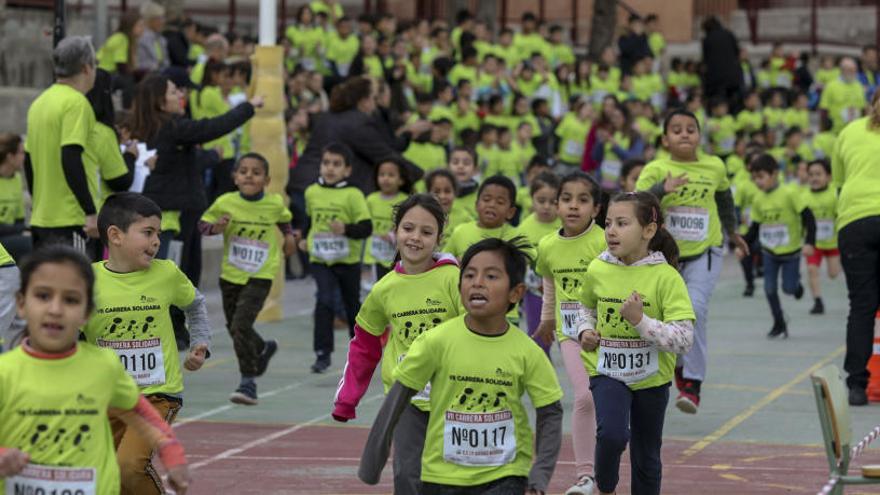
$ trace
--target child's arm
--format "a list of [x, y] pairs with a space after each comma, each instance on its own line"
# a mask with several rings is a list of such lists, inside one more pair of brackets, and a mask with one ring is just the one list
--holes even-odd
[[212, 337], [205, 296], [196, 289], [194, 298], [192, 303], [183, 309], [188, 326], [191, 340], [190, 350], [183, 365], [189, 370], [193, 371], [197, 370], [203, 365], [205, 360], [210, 356], [210, 348]]
[[583, 349], [589, 352], [595, 349], [598, 345], [599, 336], [596, 330], [597, 316], [597, 312], [595, 308], [584, 308], [579, 312], [577, 320], [578, 321], [577, 328], [578, 341], [581, 343]]
[[550, 480], [552, 476], [557, 462], [562, 441], [562, 427], [563, 409], [560, 402], [556, 402], [536, 409], [536, 425], [535, 460], [529, 474], [528, 488], [539, 493], [545, 493]]
[[736, 232], [737, 224], [735, 203], [730, 189], [715, 192], [715, 200], [717, 205], [719, 217], [724, 231], [737, 248], [741, 250], [747, 255], [749, 252], [749, 244]]
[[115, 416], [139, 434], [153, 449], [157, 450], [162, 463], [168, 471], [169, 480], [176, 492], [182, 494], [186, 492], [190, 479], [184, 450], [168, 424], [161, 418], [156, 410], [143, 395], [140, 395], [138, 401], [132, 409], [128, 410], [111, 409]]
[[416, 395], [417, 391], [409, 388], [396, 381], [389, 391], [371, 429], [363, 451], [358, 472], [359, 479], [368, 484], [374, 485], [379, 482], [381, 473], [386, 463], [391, 447], [393, 432], [402, 412], [409, 404], [412, 397]]
[[555, 321], [555, 285], [553, 279], [549, 277], [543, 277], [543, 291], [541, 313], [539, 326], [536, 331], [536, 335], [544, 342], [548, 344], [552, 343], [554, 338], [556, 322]]
[[356, 417], [355, 409], [368, 388], [375, 370], [382, 357], [382, 345], [380, 337], [371, 334], [355, 323], [355, 335], [350, 344], [344, 374], [337, 388], [332, 416], [336, 421], [345, 422]]
[[330, 225], [332, 231], [337, 234], [341, 234], [351, 239], [365, 239], [372, 234], [372, 220], [366, 219], [352, 224], [345, 224], [338, 220], [334, 220]]
[[694, 335], [693, 330], [693, 321], [687, 320], [664, 322], [655, 319], [643, 314], [641, 321], [634, 327], [645, 341], [649, 342], [655, 346], [658, 350], [680, 354], [685, 354], [690, 350], [693, 344]]
[[805, 238], [804, 254], [809, 255], [813, 255], [812, 251], [814, 250], [816, 239], [816, 219], [810, 208], [806, 208], [801, 211], [801, 220], [805, 233], [806, 233]]
[[200, 220], [198, 224], [198, 229], [201, 234], [207, 236], [223, 233], [230, 220], [230, 216], [228, 214], [224, 214], [214, 223], [212, 223]]
[[297, 240], [291, 225], [289, 222], [279, 222], [277, 225], [284, 237], [282, 248], [283, 256], [291, 256], [295, 252]]

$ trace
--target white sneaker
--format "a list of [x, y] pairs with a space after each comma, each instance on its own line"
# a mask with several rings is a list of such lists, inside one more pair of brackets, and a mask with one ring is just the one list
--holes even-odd
[[565, 495], [592, 495], [594, 490], [595, 483], [593, 478], [588, 476], [582, 476], [577, 483], [568, 489], [565, 493]]

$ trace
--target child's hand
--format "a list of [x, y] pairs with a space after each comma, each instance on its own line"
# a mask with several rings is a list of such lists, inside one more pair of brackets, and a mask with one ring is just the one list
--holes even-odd
[[739, 259], [741, 259], [750, 254], [750, 249], [748, 244], [745, 240], [740, 234], [735, 233], [729, 237], [735, 246], [735, 250], [741, 251], [742, 255]]
[[804, 256], [809, 257], [814, 255], [815, 253], [815, 246], [809, 244], [805, 244], [802, 249], [802, 252]]
[[583, 350], [590, 352], [594, 350], [598, 347], [599, 343], [599, 335], [597, 331], [593, 329], [583, 331], [580, 335], [580, 342]]
[[7, 449], [0, 449], [0, 478], [10, 477], [19, 474], [30, 460], [30, 455], [14, 448], [9, 448]]
[[294, 254], [296, 250], [297, 244], [296, 237], [292, 234], [288, 234], [284, 236], [283, 252], [285, 257], [288, 257]]
[[631, 295], [626, 299], [621, 307], [620, 312], [621, 316], [629, 322], [633, 326], [637, 325], [642, 320], [643, 314], [643, 303], [639, 294], [634, 290]]
[[546, 345], [550, 345], [554, 341], [555, 335], [555, 320], [545, 320], [541, 321], [535, 332], [535, 336], [542, 342]]
[[681, 186], [686, 185], [689, 181], [686, 173], [683, 173], [679, 176], [675, 177], [669, 172], [664, 182], [664, 191], [667, 193], [671, 193], [677, 190]]
[[131, 140], [125, 144], [125, 148], [124, 153], [127, 153], [133, 155], [135, 159], [138, 157], [138, 140]]
[[301, 239], [297, 242], [297, 246], [300, 251], [308, 253], [308, 246], [307, 239]]
[[738, 246], [734, 248], [734, 253], [738, 260], [742, 260], [743, 259], [748, 255]]
[[213, 224], [211, 229], [211, 233], [216, 235], [224, 232], [229, 223], [231, 218], [229, 214], [223, 214], [218, 221]]
[[171, 486], [178, 495], [185, 495], [188, 489], [191, 478], [187, 464], [182, 464], [168, 470], [168, 480]]
[[343, 235], [345, 232], [345, 224], [338, 220], [333, 220], [329, 226], [331, 230], [334, 234]]
[[205, 361], [208, 348], [207, 344], [203, 343], [198, 343], [195, 347], [191, 348], [184, 363], [185, 368], [190, 371], [195, 371], [201, 368]]

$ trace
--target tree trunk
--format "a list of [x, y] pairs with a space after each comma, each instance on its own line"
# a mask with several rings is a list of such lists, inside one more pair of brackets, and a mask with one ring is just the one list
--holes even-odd
[[594, 0], [589, 45], [589, 57], [594, 60], [598, 60], [602, 52], [605, 48], [613, 43], [615, 31], [617, 24], [617, 4], [616, 0]]

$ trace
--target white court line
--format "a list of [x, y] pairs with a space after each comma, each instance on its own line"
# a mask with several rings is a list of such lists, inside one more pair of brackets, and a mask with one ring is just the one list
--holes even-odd
[[[259, 438], [231, 449], [225, 451], [193, 464], [189, 465], [190, 472], [197, 469], [213, 463], [217, 461], [229, 458], [258, 446], [259, 446], [318, 423], [331, 417], [331, 413], [326, 413], [299, 424], [295, 425]], [[383, 398], [385, 394], [377, 394], [361, 402], [362, 405]]]

